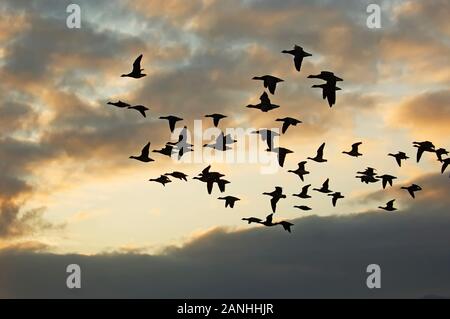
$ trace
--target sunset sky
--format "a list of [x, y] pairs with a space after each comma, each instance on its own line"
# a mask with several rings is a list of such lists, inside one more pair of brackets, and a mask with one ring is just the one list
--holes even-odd
[[[348, 286], [347, 296], [421, 297], [430, 294], [450, 296], [450, 263], [448, 245], [450, 238], [450, 169], [443, 175], [435, 154], [426, 153], [418, 164], [412, 141], [428, 141], [450, 150], [450, 1], [379, 1], [159, 0], [102, 0], [96, 1], [2, 0], [0, 4], [0, 278], [0, 297], [72, 296], [64, 286], [65, 264], [76, 263], [93, 267], [85, 273], [93, 281], [79, 296], [164, 297], [202, 296], [230, 296], [233, 284], [255, 267], [261, 276], [283, 276], [286, 271], [299, 282], [297, 288], [274, 281], [261, 282], [252, 276], [243, 297], [278, 297], [340, 296], [341, 281]], [[262, 174], [263, 163], [179, 163], [154, 152], [149, 164], [128, 159], [151, 141], [151, 150], [160, 149], [172, 138], [167, 123], [157, 117], [172, 114], [185, 119], [176, 125], [194, 129], [194, 120], [202, 120], [203, 130], [213, 125], [204, 115], [221, 112], [229, 117], [220, 122], [219, 128], [281, 128], [276, 118], [290, 116], [304, 121], [279, 138], [279, 145], [295, 151], [288, 155], [284, 167], [273, 173]], [[245, 224], [240, 218], [251, 216], [263, 218], [271, 212], [270, 198], [261, 194], [281, 185], [288, 199], [280, 200], [274, 219], [293, 222], [292, 235], [279, 228]], [[251, 77], [268, 74], [284, 79], [270, 99], [281, 107], [266, 114], [244, 106], [257, 103], [264, 86]], [[306, 77], [328, 69], [341, 78], [336, 105], [331, 109], [312, 85], [321, 82]], [[376, 294], [364, 287], [365, 266], [379, 262], [390, 266], [387, 277], [397, 284]], [[205, 184], [191, 179], [209, 164], [231, 181], [223, 195], [216, 189], [208, 196]], [[369, 166], [398, 177], [393, 186], [383, 191], [380, 184], [362, 184], [354, 175]], [[292, 196], [307, 184], [318, 187], [330, 177], [330, 188], [345, 195], [334, 209], [328, 196], [311, 191], [313, 198], [305, 201]], [[305, 183], [288, 171], [314, 153], [324, 141], [326, 163], [308, 162]], [[297, 44], [313, 55], [304, 59], [301, 73], [294, 69], [292, 57], [281, 53]], [[174, 180], [165, 187], [147, 180], [175, 170], [189, 174], [189, 182]], [[381, 6], [381, 29], [368, 29], [366, 7], [371, 2]], [[45, 292], [26, 279], [30, 263], [47, 273]], [[81, 29], [68, 29], [66, 6], [76, 2], [81, 8]], [[133, 110], [114, 108], [105, 102], [120, 100], [149, 107], [146, 119]], [[135, 58], [141, 54], [145, 77], [138, 80], [119, 76], [129, 72]], [[195, 277], [216, 268], [216, 288], [210, 282], [189, 282], [182, 273]], [[179, 278], [159, 294], [138, 281], [137, 276], [155, 279], [148, 285], [162, 287], [164, 278]], [[417, 267], [409, 270], [417, 285], [398, 275], [407, 259]], [[224, 202], [215, 198], [228, 194], [241, 198], [234, 209], [224, 208]], [[341, 153], [360, 140], [363, 157], [353, 158]], [[414, 201], [400, 186], [419, 184], [423, 189]], [[410, 158], [400, 168], [389, 154], [404, 150]], [[395, 198], [398, 211], [392, 214], [376, 208]], [[261, 287], [279, 288], [283, 293], [261, 293]], [[110, 267], [115, 282], [100, 271], [101, 267]], [[292, 206], [307, 205], [314, 209], [306, 213]], [[323, 281], [323, 290], [315, 284], [314, 278]], [[127, 264], [134, 274], [126, 276]], [[119, 283], [130, 289], [118, 291]], [[239, 262], [246, 263], [239, 273]]]

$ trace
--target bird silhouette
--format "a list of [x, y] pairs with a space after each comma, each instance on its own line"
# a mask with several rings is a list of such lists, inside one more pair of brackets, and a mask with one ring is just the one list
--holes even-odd
[[267, 142], [268, 149], [273, 149], [274, 139], [275, 137], [279, 136], [279, 133], [266, 129], [261, 129], [259, 130], [254, 131], [250, 132], [253, 134], [257, 134], [261, 135], [262, 140]]
[[178, 179], [182, 180], [187, 181], [187, 177], [189, 176], [181, 172], [177, 171], [173, 171], [172, 173], [167, 173], [163, 175], [170, 176], [171, 176]]
[[290, 233], [291, 233], [291, 226], [295, 225], [287, 221], [281, 221], [276, 223], [276, 224], [281, 225], [282, 225], [283, 228]]
[[307, 206], [303, 205], [297, 206], [297, 205], [292, 207], [297, 208], [304, 211], [308, 211], [312, 209], [311, 208]]
[[265, 75], [263, 76], [256, 76], [251, 79], [256, 80], [262, 80], [263, 82], [264, 88], [268, 88], [269, 92], [272, 94], [276, 93], [275, 92], [277, 83], [285, 81], [281, 79], [274, 76], [269, 75]]
[[217, 138], [216, 137], [215, 143], [209, 144], [204, 144], [203, 147], [209, 147], [218, 150], [225, 151], [231, 149], [231, 147], [228, 147], [227, 144], [237, 143], [237, 140], [233, 139], [230, 134], [224, 135], [224, 133], [222, 131]]
[[361, 174], [360, 176], [356, 176], [356, 178], [360, 178], [362, 182], [367, 184], [371, 183], [375, 183], [379, 181], [378, 177], [377, 179], [376, 176], [376, 169], [369, 167], [368, 167], [363, 171], [359, 171], [356, 173]]
[[413, 142], [413, 146], [417, 148], [417, 155], [416, 159], [417, 163], [420, 161], [421, 157], [424, 152], [435, 152], [435, 147], [432, 142], [428, 141], [425, 141], [421, 142]]
[[199, 175], [193, 178], [201, 181], [206, 183], [207, 184], [207, 188], [208, 194], [211, 194], [214, 183], [218, 185], [220, 192], [224, 192], [225, 190], [225, 184], [229, 183], [229, 181], [221, 179], [221, 178], [225, 176], [225, 175], [219, 172], [210, 172], [211, 164], [204, 169], [202, 171]]
[[176, 116], [171, 115], [167, 116], [162, 116], [158, 118], [161, 119], [168, 120], [169, 124], [170, 131], [173, 133], [173, 130], [174, 132], [176, 122], [183, 120], [183, 119]]
[[311, 54], [303, 50], [303, 48], [297, 45], [294, 45], [294, 48], [291, 50], [283, 50], [281, 53], [289, 54], [294, 56], [294, 61], [295, 69], [300, 72], [303, 59], [303, 58], [307, 57], [312, 56]]
[[309, 185], [306, 185], [302, 187], [302, 191], [298, 194], [293, 194], [293, 196], [296, 196], [303, 199], [312, 198], [310, 197], [312, 196], [308, 195], [308, 190], [311, 185], [312, 184], [307, 184]]
[[219, 123], [220, 120], [227, 117], [227, 116], [221, 114], [215, 113], [213, 114], [205, 115], [205, 117], [211, 118], [213, 119], [213, 123], [215, 127], [217, 127]]
[[138, 156], [131, 156], [128, 158], [133, 159], [143, 162], [149, 162], [154, 161], [153, 159], [149, 158], [149, 154], [150, 142], [146, 144], [141, 151], [141, 154]]
[[184, 126], [180, 133], [178, 137], [178, 141], [176, 142], [169, 142], [166, 144], [174, 146], [175, 150], [175, 153], [178, 153], [178, 160], [180, 160], [183, 155], [188, 152], [193, 151], [192, 147], [193, 145], [187, 142], [188, 138], [188, 131], [186, 126]]
[[327, 160], [323, 158], [324, 149], [325, 145], [325, 143], [324, 143], [318, 148], [316, 156], [314, 158], [308, 157], [306, 158], [312, 160], [320, 163], [323, 162], [327, 162]]
[[244, 220], [248, 222], [248, 224], [255, 223], [260, 223], [263, 221], [259, 218], [253, 217], [249, 217], [247, 218], [242, 218], [242, 220]]
[[435, 151], [435, 152], [437, 156], [438, 161], [442, 162], [443, 158], [442, 156], [450, 154], [449, 153], [446, 149], [442, 148], [440, 148]]
[[122, 74], [121, 77], [129, 77], [138, 79], [139, 78], [146, 76], [147, 75], [142, 73], [143, 70], [145, 70], [141, 68], [141, 61], [143, 56], [142, 54], [134, 61], [133, 66], [133, 68], [131, 72], [127, 74]]
[[138, 111], [143, 117], [146, 117], [146, 113], [145, 112], [150, 109], [148, 109], [148, 108], [142, 105], [136, 105], [134, 106], [128, 106], [127, 109], [134, 109]]
[[172, 182], [171, 181], [167, 176], [163, 175], [160, 176], [160, 177], [153, 179], [149, 179], [149, 181], [153, 181], [159, 183], [161, 183], [165, 188], [165, 184]]
[[287, 171], [295, 174], [300, 177], [301, 181], [304, 181], [304, 177], [302, 176], [309, 174], [310, 172], [305, 170], [305, 164], [308, 162], [306, 161], [302, 161], [298, 163], [298, 168], [295, 170], [289, 170]]
[[329, 71], [321, 71], [321, 73], [316, 75], [309, 75], [308, 78], [315, 78], [323, 80], [331, 84], [336, 84], [337, 81], [343, 81], [343, 79], [336, 76], [335, 76], [333, 72]]
[[283, 198], [286, 198], [286, 194], [285, 196], [282, 192], [282, 187], [277, 186], [274, 191], [269, 193], [265, 192], [264, 191], [263, 195], [267, 195], [272, 197], [271, 202], [272, 211], [275, 213], [276, 211], [276, 206], [278, 201]]
[[336, 82], [338, 81], [342, 81], [344, 80], [334, 75], [334, 73], [329, 71], [321, 71], [321, 73], [317, 75], [309, 75], [308, 78], [315, 78], [320, 79], [326, 81], [326, 83], [318, 85], [314, 85], [311, 87], [316, 88], [321, 88], [322, 90], [322, 95], [323, 99], [327, 99], [329, 106], [331, 107], [335, 104], [336, 96], [336, 91], [341, 89], [336, 86]]
[[441, 173], [442, 174], [443, 174], [450, 163], [450, 158], [445, 158], [447, 159], [444, 159], [440, 162], [442, 162]]
[[387, 202], [385, 207], [379, 206], [378, 208], [388, 211], [394, 211], [398, 209], [394, 207], [394, 205], [395, 199], [391, 200]]
[[131, 105], [127, 103], [120, 100], [116, 101], [118, 102], [107, 102], [107, 104], [115, 106], [121, 108], [129, 107]]
[[282, 129], [282, 134], [284, 134], [287, 130], [290, 125], [296, 126], [298, 124], [303, 122], [301, 121], [291, 117], [287, 117], [283, 118], [279, 118], [275, 120], [283, 122]]
[[351, 151], [343, 151], [342, 153], [346, 154], [350, 156], [355, 157], [361, 156], [364, 154], [359, 153], [358, 149], [362, 142], [359, 142], [352, 144], [352, 148]]
[[395, 154], [391, 153], [389, 153], [388, 156], [391, 156], [395, 158], [397, 163], [400, 168], [401, 166], [401, 161], [409, 159], [410, 158], [406, 155], [407, 154], [403, 152], [399, 152]]
[[375, 177], [380, 178], [381, 178], [382, 182], [382, 186], [384, 190], [385, 189], [388, 183], [391, 186], [393, 186], [393, 180], [396, 179], [397, 179], [397, 177], [387, 174], [383, 174], [385, 175], [377, 176]]
[[359, 171], [356, 173], [361, 174], [368, 176], [373, 176], [373, 177], [377, 175], [375, 171], [376, 171], [376, 169], [371, 167], [367, 167], [364, 171]]
[[281, 107], [278, 105], [272, 104], [271, 101], [266, 92], [262, 92], [264, 93], [260, 96], [260, 103], [255, 105], [251, 104], [250, 104], [245, 107], [249, 108], [253, 108], [258, 109], [263, 112], [268, 112], [272, 110]]
[[332, 192], [329, 188], [329, 180], [328, 177], [324, 183], [323, 183], [321, 188], [319, 189], [317, 188], [313, 188], [313, 190], [323, 193], [332, 193]]
[[234, 207], [235, 202], [240, 200], [239, 198], [232, 196], [227, 196], [223, 197], [218, 197], [219, 200], [225, 200], [225, 207], [235, 208]]
[[170, 157], [175, 153], [174, 146], [172, 145], [166, 144], [165, 147], [160, 150], [153, 150], [153, 152], [159, 153], [166, 156]]
[[338, 199], [346, 198], [339, 192], [335, 192], [331, 194], [328, 194], [328, 196], [332, 196], [332, 203], [333, 207], [335, 207]]
[[265, 220], [261, 222], [260, 223], [266, 226], [272, 226], [277, 225], [273, 223], [273, 213], [268, 215], [267, 215]]
[[401, 187], [401, 189], [403, 189], [407, 190], [409, 194], [410, 194], [412, 198], [415, 198], [415, 192], [419, 191], [423, 190], [422, 189], [419, 185], [413, 184], [407, 187]]
[[278, 162], [281, 168], [282, 167], [283, 167], [285, 160], [287, 154], [292, 153], [294, 152], [290, 150], [282, 147], [274, 147], [266, 149], [266, 151], [271, 152], [273, 152], [277, 154]]

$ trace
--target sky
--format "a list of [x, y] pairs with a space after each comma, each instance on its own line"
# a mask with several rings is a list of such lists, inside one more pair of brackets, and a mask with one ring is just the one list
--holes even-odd
[[[238, 291], [241, 297], [399, 297], [418, 298], [429, 295], [450, 296], [448, 242], [450, 173], [440, 174], [441, 165], [434, 154], [428, 153], [416, 164], [413, 141], [431, 141], [438, 147], [450, 148], [450, 3], [446, 1], [375, 1], [163, 0], [122, 0], [76, 1], [81, 9], [81, 29], [68, 29], [66, 7], [75, 1], [37, 0], [3, 0], [0, 5], [0, 296], [4, 298], [53, 297], [231, 297]], [[203, 115], [220, 112], [228, 116], [218, 125], [222, 129], [281, 129], [277, 118], [290, 116], [303, 121], [278, 138], [279, 145], [291, 149], [283, 168], [265, 170], [269, 162], [248, 160], [225, 162], [209, 157], [180, 163], [156, 153], [150, 153], [155, 162], [143, 163], [129, 159], [151, 141], [151, 150], [160, 149], [173, 138], [166, 123], [157, 117], [172, 114], [184, 118], [177, 127], [187, 126], [195, 138], [196, 154], [203, 155], [200, 145], [211, 142], [208, 129], [213, 123]], [[294, 224], [291, 235], [279, 228], [244, 223], [240, 218], [254, 216], [263, 219], [271, 212], [270, 200], [261, 193], [270, 191], [281, 185], [287, 198], [279, 201], [274, 220], [288, 220]], [[330, 109], [308, 75], [329, 69], [341, 78], [336, 105]], [[270, 99], [281, 107], [266, 114], [244, 106], [257, 103], [264, 87], [251, 77], [268, 74], [284, 79]], [[210, 164], [230, 181], [223, 194], [216, 189], [208, 196], [205, 185], [191, 178]], [[293, 197], [306, 183], [318, 188], [329, 177], [331, 189], [345, 195], [334, 208], [329, 197], [316, 193], [307, 201]], [[366, 185], [355, 178], [355, 173], [370, 166], [382, 173], [397, 176], [393, 187], [382, 190], [381, 183]], [[79, 292], [65, 288], [65, 264], [80, 263], [86, 284]], [[365, 285], [365, 267], [374, 262], [386, 269], [382, 290], [369, 290]], [[324, 141], [326, 164], [308, 161], [305, 182], [287, 171], [314, 153]], [[301, 72], [295, 70], [291, 56], [280, 53], [297, 43], [313, 56], [304, 59]], [[188, 182], [175, 180], [164, 187], [147, 180], [175, 170], [189, 174]], [[376, 2], [381, 8], [381, 28], [367, 28], [367, 4]], [[146, 119], [135, 111], [115, 108], [105, 103], [120, 100], [149, 107]], [[141, 53], [145, 77], [139, 80], [121, 77]], [[410, 157], [400, 168], [388, 154], [403, 150]], [[414, 201], [401, 187], [416, 183], [423, 187]], [[341, 153], [360, 141], [362, 157], [353, 158]], [[232, 195], [241, 199], [233, 209], [225, 208], [221, 195]], [[390, 214], [377, 208], [395, 197], [398, 211]], [[252, 148], [245, 144], [240, 154], [246, 158]], [[309, 205], [312, 211], [297, 210], [293, 205]]]

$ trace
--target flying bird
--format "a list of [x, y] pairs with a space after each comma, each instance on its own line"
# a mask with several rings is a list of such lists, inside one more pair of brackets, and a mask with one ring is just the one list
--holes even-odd
[[324, 149], [325, 145], [325, 143], [324, 143], [318, 148], [316, 156], [314, 158], [308, 157], [306, 158], [320, 163], [323, 162], [327, 162], [327, 160], [323, 158]]
[[292, 153], [294, 152], [286, 148], [280, 147], [276, 147], [274, 148], [269, 148], [265, 151], [277, 153], [278, 161], [280, 167], [283, 167], [285, 160], [287, 154]]
[[173, 171], [172, 173], [167, 173], [163, 175], [170, 176], [171, 176], [178, 179], [182, 180], [187, 181], [187, 177], [189, 176], [181, 172], [177, 171]]
[[335, 207], [338, 199], [341, 199], [345, 197], [339, 192], [335, 192], [331, 194], [328, 194], [328, 196], [332, 196], [332, 201], [333, 207]]
[[253, 131], [250, 133], [255, 134], [260, 134], [263, 141], [266, 141], [268, 148], [271, 149], [273, 148], [274, 140], [275, 137], [279, 136], [279, 133], [266, 129], [262, 129], [260, 130]]
[[324, 183], [323, 183], [321, 188], [320, 189], [316, 188], [314, 188], [312, 189], [322, 193], [332, 193], [332, 192], [329, 188], [329, 181], [328, 177]]
[[222, 131], [216, 139], [215, 143], [211, 144], [204, 144], [203, 147], [209, 147], [218, 150], [225, 151], [231, 149], [231, 147], [228, 147], [227, 144], [232, 144], [237, 142], [237, 140], [233, 139], [230, 134], [224, 135], [224, 133]]
[[378, 208], [388, 211], [394, 211], [398, 209], [394, 207], [394, 205], [395, 199], [391, 200], [387, 202], [385, 207], [379, 206]]
[[269, 75], [265, 75], [263, 76], [256, 76], [251, 79], [256, 80], [262, 80], [263, 82], [264, 88], [268, 88], [269, 92], [272, 94], [276, 93], [275, 92], [276, 87], [277, 83], [285, 81], [281, 79], [274, 76]]
[[121, 108], [129, 107], [131, 105], [127, 103], [120, 100], [116, 101], [118, 102], [107, 102], [107, 104], [115, 106]]
[[448, 155], [449, 153], [446, 149], [442, 148], [440, 148], [435, 151], [435, 152], [437, 156], [438, 161], [442, 162], [443, 158], [441, 157], [444, 155]]
[[277, 186], [274, 191], [269, 193], [265, 192], [264, 191], [263, 195], [268, 195], [272, 197], [271, 202], [272, 211], [275, 213], [276, 209], [277, 202], [281, 199], [286, 197], [287, 196], [282, 193], [282, 187]]
[[311, 208], [307, 206], [303, 205], [297, 206], [297, 205], [292, 207], [297, 208], [304, 211], [308, 211], [312, 209]]
[[295, 225], [287, 221], [281, 221], [276, 223], [276, 224], [282, 225], [283, 228], [290, 233], [291, 233], [291, 226]]
[[268, 112], [276, 108], [278, 108], [281, 106], [273, 104], [272, 105], [271, 101], [266, 92], [263, 92], [261, 96], [260, 97], [260, 103], [255, 105], [251, 104], [250, 104], [245, 107], [249, 108], [253, 108], [261, 110], [263, 112]]
[[147, 75], [142, 73], [143, 70], [145, 70], [141, 68], [141, 61], [143, 56], [142, 54], [134, 61], [133, 66], [133, 68], [131, 72], [127, 74], [122, 74], [121, 77], [129, 77], [138, 79], [139, 78], [146, 76]]
[[138, 111], [144, 118], [146, 117], [146, 113], [145, 112], [150, 109], [148, 109], [148, 108], [142, 105], [136, 105], [134, 106], [128, 106], [127, 109], [134, 109]]
[[320, 74], [316, 75], [309, 75], [308, 78], [315, 78], [320, 79], [326, 81], [326, 83], [318, 85], [314, 85], [311, 87], [316, 88], [321, 88], [322, 90], [322, 95], [323, 99], [327, 99], [328, 101], [329, 106], [331, 107], [335, 104], [336, 96], [336, 91], [341, 89], [336, 86], [336, 82], [339, 81], [343, 81], [343, 79], [336, 76], [335, 76], [333, 72], [327, 71], [322, 71]]
[[343, 151], [342, 153], [346, 154], [350, 156], [355, 157], [361, 156], [364, 154], [359, 153], [358, 147], [362, 144], [362, 142], [358, 142], [353, 144], [352, 145], [351, 151]]
[[260, 223], [263, 221], [259, 218], [253, 217], [249, 217], [247, 218], [242, 218], [242, 220], [244, 220], [248, 222], [248, 224], [255, 223]]
[[442, 162], [441, 173], [442, 174], [443, 174], [450, 163], [450, 158], [445, 158], [447, 159], [444, 159], [440, 162]]
[[219, 200], [225, 200], [225, 207], [235, 208], [234, 207], [235, 202], [240, 200], [239, 198], [232, 196], [227, 196], [223, 197], [218, 197]]
[[215, 113], [213, 114], [205, 115], [205, 117], [211, 118], [213, 119], [213, 123], [215, 127], [217, 127], [219, 123], [220, 120], [227, 117], [227, 116], [221, 114]]
[[176, 116], [170, 115], [168, 116], [162, 116], [158, 118], [161, 119], [168, 120], [169, 124], [169, 127], [172, 134], [174, 130], [176, 122], [183, 120], [183, 119]]
[[383, 174], [385, 175], [377, 176], [375, 177], [380, 178], [381, 178], [382, 182], [382, 186], [384, 190], [385, 189], [388, 183], [391, 186], [393, 186], [393, 180], [396, 179], [397, 179], [397, 177], [387, 174]]
[[401, 187], [401, 189], [404, 189], [408, 191], [412, 198], [415, 198], [415, 192], [419, 191], [423, 190], [422, 189], [419, 185], [413, 184], [407, 187]]
[[410, 158], [406, 155], [407, 154], [403, 152], [399, 152], [395, 154], [391, 153], [389, 153], [388, 156], [391, 156], [395, 158], [397, 163], [400, 168], [401, 166], [401, 161], [409, 159]]
[[153, 150], [153, 152], [159, 153], [166, 156], [171, 157], [172, 155], [172, 154], [176, 153], [173, 145], [166, 144], [165, 147], [160, 150]]
[[290, 125], [296, 126], [298, 124], [303, 122], [301, 121], [291, 117], [287, 117], [283, 118], [279, 118], [275, 120], [283, 122], [282, 129], [282, 134], [285, 134]]
[[308, 190], [311, 185], [312, 184], [308, 184], [308, 185], [303, 186], [301, 192], [298, 194], [293, 194], [293, 196], [296, 196], [303, 199], [311, 198], [310, 194], [309, 196], [308, 194]]
[[308, 162], [306, 161], [302, 161], [298, 163], [298, 168], [295, 170], [289, 170], [287, 171], [295, 174], [300, 177], [301, 181], [304, 181], [304, 177], [302, 176], [309, 174], [310, 172], [305, 169], [305, 164]]
[[159, 183], [160, 183], [164, 186], [166, 186], [164, 185], [171, 182], [171, 181], [167, 176], [163, 175], [161, 175], [161, 176], [155, 179], [149, 179], [149, 181], [153, 181]]
[[428, 141], [425, 141], [421, 142], [413, 142], [413, 146], [417, 148], [417, 155], [416, 159], [417, 163], [420, 161], [421, 157], [424, 152], [435, 152], [435, 147], [432, 142]]
[[141, 151], [141, 154], [138, 156], [131, 156], [128, 158], [133, 159], [143, 162], [148, 162], [155, 161], [149, 157], [149, 153], [150, 143], [149, 141], [143, 148]]
[[290, 54], [294, 56], [294, 61], [295, 69], [300, 72], [303, 59], [303, 58], [307, 57], [312, 56], [311, 54], [303, 50], [303, 48], [297, 45], [294, 45], [294, 48], [291, 50], [284, 50], [280, 53]]

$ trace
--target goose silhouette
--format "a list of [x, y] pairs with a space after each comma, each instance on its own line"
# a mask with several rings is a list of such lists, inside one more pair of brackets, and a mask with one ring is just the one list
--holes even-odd
[[311, 86], [313, 87], [311, 88], [318, 88], [322, 89], [322, 98], [327, 100], [328, 103], [330, 108], [336, 103], [336, 91], [341, 90], [341, 88], [337, 87], [327, 83], [324, 84], [316, 85]]
[[298, 168], [295, 170], [289, 170], [287, 171], [296, 174], [302, 180], [300, 181], [304, 181], [304, 175], [306, 175], [310, 173], [311, 172], [307, 171], [306, 172], [305, 165], [307, 162], [308, 161], [302, 161], [298, 163]]
[[269, 92], [272, 94], [276, 93], [275, 92], [277, 83], [285, 81], [281, 79], [271, 75], [264, 75], [262, 76], [256, 76], [251, 79], [256, 80], [262, 80], [263, 82], [264, 88], [268, 88]]
[[435, 152], [437, 156], [438, 161], [442, 162], [443, 158], [442, 156], [450, 154], [449, 153], [446, 149], [442, 148], [440, 148], [435, 151]]
[[275, 137], [279, 136], [279, 133], [266, 129], [261, 129], [259, 130], [253, 131], [250, 133], [255, 134], [259, 134], [264, 142], [265, 140], [266, 142], [269, 150], [273, 148], [274, 140]]
[[314, 158], [308, 157], [306, 158], [313, 161], [321, 163], [323, 162], [327, 162], [327, 160], [323, 158], [324, 149], [325, 145], [325, 143], [323, 143], [318, 149], [315, 157]]
[[159, 150], [153, 150], [153, 152], [159, 153], [166, 156], [171, 157], [172, 155], [172, 154], [176, 153], [173, 145], [166, 144], [165, 147]]
[[394, 211], [398, 209], [394, 207], [394, 205], [395, 199], [391, 200], [387, 202], [385, 207], [379, 206], [378, 208], [388, 211]]
[[294, 61], [295, 69], [299, 72], [300, 72], [303, 59], [303, 58], [308, 57], [313, 55], [303, 50], [303, 48], [297, 45], [294, 45], [294, 48], [291, 50], [283, 50], [281, 53], [289, 54], [294, 56]]
[[311, 208], [307, 206], [303, 205], [297, 206], [297, 205], [292, 207], [297, 208], [304, 211], [308, 211], [312, 209]]
[[172, 134], [174, 130], [176, 122], [183, 120], [183, 119], [176, 116], [170, 115], [168, 116], [162, 116], [158, 118], [161, 119], [168, 120], [169, 124], [169, 127]]
[[118, 102], [107, 102], [108, 105], [111, 105], [121, 108], [129, 107], [131, 105], [127, 103], [120, 100], [116, 101]]
[[332, 192], [329, 188], [329, 179], [328, 177], [324, 183], [323, 183], [321, 188], [320, 189], [318, 188], [313, 188], [313, 190], [323, 193], [332, 193]]
[[133, 159], [143, 162], [149, 162], [154, 161], [153, 159], [149, 158], [149, 154], [150, 142], [148, 142], [143, 148], [141, 151], [141, 154], [138, 156], [131, 156], [128, 158]]
[[261, 223], [262, 221], [262, 219], [254, 217], [249, 217], [247, 218], [242, 218], [242, 220], [244, 220], [248, 222], [248, 224], [255, 223]]
[[171, 181], [167, 176], [163, 175], [160, 176], [160, 177], [153, 179], [149, 179], [149, 181], [151, 181], [156, 182], [162, 184], [165, 188], [165, 184], [172, 182]]
[[263, 195], [267, 195], [272, 197], [271, 202], [271, 207], [273, 212], [275, 213], [276, 211], [276, 206], [278, 201], [283, 198], [286, 198], [286, 194], [285, 196], [282, 192], [282, 187], [276, 186], [274, 191], [269, 193], [265, 192], [264, 191]]
[[350, 156], [355, 157], [361, 156], [364, 154], [359, 153], [358, 147], [362, 144], [362, 142], [358, 142], [353, 144], [352, 145], [351, 151], [343, 151], [342, 153], [346, 154]]
[[401, 161], [409, 159], [410, 158], [406, 155], [407, 154], [403, 152], [399, 152], [395, 154], [391, 153], [389, 153], [388, 156], [391, 156], [395, 158], [397, 163], [400, 168], [401, 166]]
[[423, 190], [422, 189], [419, 185], [413, 184], [407, 187], [401, 187], [401, 189], [403, 189], [407, 190], [409, 194], [410, 194], [412, 198], [415, 198], [415, 192], [419, 191]]
[[144, 118], [146, 117], [146, 113], [145, 112], [150, 109], [148, 109], [148, 108], [142, 105], [136, 105], [134, 106], [128, 106], [127, 109], [134, 109], [138, 111]]
[[172, 173], [167, 173], [163, 175], [170, 176], [171, 176], [177, 179], [178, 179], [182, 180], [187, 181], [187, 177], [189, 176], [181, 172], [177, 171], [173, 171]]
[[134, 61], [133, 66], [133, 68], [131, 72], [127, 74], [122, 74], [121, 77], [129, 77], [138, 79], [147, 75], [142, 73], [143, 70], [145, 70], [141, 68], [141, 61], [143, 56], [142, 54]]
[[281, 221], [276, 223], [277, 225], [281, 225], [284, 229], [285, 230], [289, 232], [290, 234], [291, 232], [291, 228], [294, 224], [291, 223], [287, 221]]
[[397, 179], [397, 177], [387, 174], [383, 174], [385, 175], [377, 176], [375, 177], [380, 178], [381, 178], [382, 182], [382, 186], [384, 190], [385, 189], [388, 183], [391, 186], [393, 186], [393, 180], [396, 179]]
[[296, 196], [300, 198], [305, 199], [312, 198], [310, 197], [312, 196], [308, 195], [308, 190], [311, 185], [312, 184], [307, 184], [309, 185], [306, 185], [302, 187], [302, 191], [298, 194], [293, 194], [293, 196]]
[[283, 118], [279, 118], [275, 120], [283, 122], [282, 127], [282, 134], [285, 134], [290, 125], [295, 126], [300, 123], [302, 123], [302, 121], [296, 119], [291, 117], [287, 117]]
[[442, 174], [443, 174], [450, 163], [450, 158], [445, 158], [447, 159], [444, 159], [440, 162], [442, 162], [441, 173]]
[[278, 162], [281, 168], [282, 167], [283, 167], [285, 160], [287, 154], [292, 153], [294, 152], [290, 150], [282, 147], [272, 147], [274, 148], [269, 149], [271, 148], [266, 149], [266, 151], [271, 152], [273, 152], [277, 154]]
[[435, 152], [435, 147], [432, 142], [428, 141], [424, 141], [422, 142], [413, 142], [413, 146], [417, 148], [417, 153], [416, 160], [418, 164], [420, 160], [423, 153], [426, 152]]
[[251, 104], [249, 104], [245, 107], [249, 108], [253, 108], [258, 109], [263, 112], [268, 112], [272, 110], [281, 107], [278, 105], [272, 104], [271, 101], [266, 92], [262, 92], [264, 93], [260, 96], [260, 103], [255, 105]]
[[335, 207], [338, 199], [346, 198], [339, 192], [335, 192], [331, 194], [326, 195], [328, 196], [332, 196], [332, 203], [333, 207]]
[[229, 205], [230, 208], [234, 208], [235, 202], [240, 200], [239, 198], [232, 196], [226, 196], [224, 197], [218, 197], [219, 200], [225, 200], [225, 207], [226, 209]]
[[205, 117], [211, 118], [213, 119], [213, 123], [215, 127], [217, 127], [219, 123], [220, 120], [227, 117], [227, 116], [221, 114], [215, 113], [213, 114], [205, 115]]

